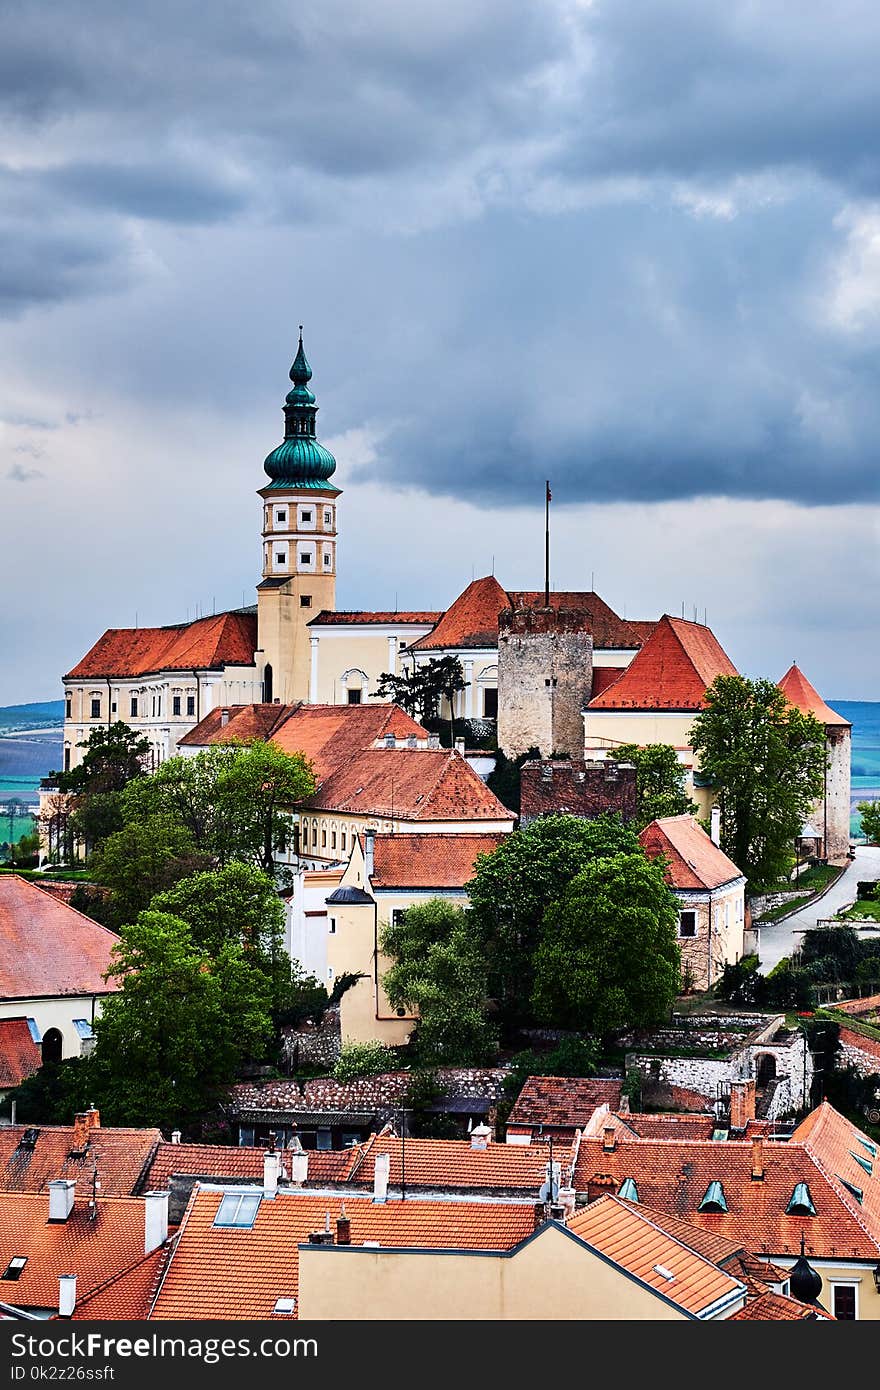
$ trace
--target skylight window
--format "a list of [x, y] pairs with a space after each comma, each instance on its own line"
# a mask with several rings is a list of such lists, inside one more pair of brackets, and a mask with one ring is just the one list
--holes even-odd
[[226, 1193], [222, 1199], [214, 1222], [215, 1226], [239, 1228], [252, 1228], [261, 1202], [261, 1194]]
[[850, 1151], [850, 1155], [870, 1177], [872, 1174], [873, 1170], [871, 1161], [858, 1154], [853, 1151]]
[[27, 1257], [23, 1256], [16, 1256], [11, 1259], [4, 1273], [0, 1276], [3, 1280], [16, 1281], [20, 1278], [27, 1262]]
[[861, 1205], [863, 1198], [863, 1190], [845, 1179], [837, 1175], [839, 1180], [843, 1185], [855, 1198]]
[[277, 1299], [273, 1310], [273, 1314], [282, 1315], [292, 1315], [296, 1309], [296, 1297], [282, 1297]]
[[728, 1208], [721, 1181], [713, 1181], [709, 1185], [699, 1205], [698, 1211], [727, 1212]]
[[786, 1208], [786, 1214], [801, 1214], [816, 1215], [816, 1210], [807, 1183], [801, 1182], [796, 1185], [791, 1198]]
[[638, 1203], [639, 1199], [636, 1183], [631, 1177], [627, 1177], [622, 1183], [618, 1194], [620, 1198], [633, 1202]]

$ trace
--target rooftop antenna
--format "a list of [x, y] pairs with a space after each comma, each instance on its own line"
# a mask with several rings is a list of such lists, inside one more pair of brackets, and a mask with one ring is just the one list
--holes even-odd
[[550, 541], [549, 518], [549, 507], [552, 497], [549, 478], [546, 482], [545, 507], [545, 580], [544, 603], [545, 608], [549, 608], [550, 580]]
[[685, 601], [683, 600], [681, 604], [681, 616], [683, 620], [685, 617]]
[[491, 560], [491, 572], [494, 577], [495, 571], [495, 558], [493, 553]]
[[215, 612], [215, 606], [216, 602], [215, 597], [216, 596], [212, 595], [212, 616]]
[[591, 570], [591, 591], [595, 593], [595, 572]]

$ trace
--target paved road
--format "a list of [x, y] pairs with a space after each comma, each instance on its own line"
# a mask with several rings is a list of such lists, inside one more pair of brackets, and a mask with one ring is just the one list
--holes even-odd
[[855, 901], [857, 881], [880, 880], [880, 846], [858, 846], [855, 851], [856, 857], [825, 896], [783, 921], [760, 928], [759, 946], [760, 972], [766, 974], [784, 957], [789, 955], [801, 942], [803, 932], [816, 926], [818, 919], [832, 917], [838, 909]]

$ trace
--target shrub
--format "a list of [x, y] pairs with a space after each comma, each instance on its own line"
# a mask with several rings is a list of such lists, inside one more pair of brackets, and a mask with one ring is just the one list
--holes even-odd
[[333, 1073], [335, 1079], [345, 1082], [358, 1077], [381, 1074], [395, 1069], [399, 1061], [397, 1053], [392, 1049], [378, 1042], [349, 1043], [342, 1048]]

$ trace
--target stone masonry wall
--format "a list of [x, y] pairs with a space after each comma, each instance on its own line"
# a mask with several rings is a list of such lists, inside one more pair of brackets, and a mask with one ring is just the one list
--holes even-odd
[[521, 771], [521, 825], [525, 826], [542, 814], [565, 813], [590, 819], [607, 812], [618, 812], [628, 821], [635, 816], [637, 808], [636, 773], [634, 766], [603, 761], [586, 762], [582, 760], [548, 760], [526, 762]]
[[844, 862], [848, 853], [850, 841], [851, 740], [851, 731], [847, 728], [828, 727], [826, 738], [828, 760], [824, 811], [827, 832], [826, 855], [831, 862]]
[[593, 647], [589, 615], [581, 610], [530, 609], [502, 610], [499, 619], [498, 701], [498, 743], [507, 756], [516, 757], [536, 746], [545, 758], [554, 753], [580, 758], [584, 744], [582, 711], [590, 697], [592, 686]]
[[296, 1029], [286, 1028], [282, 1030], [282, 1054], [285, 1064], [292, 1069], [299, 1065], [334, 1067], [341, 1050], [340, 1005], [333, 1005], [327, 1008], [319, 1025], [305, 1024]]

